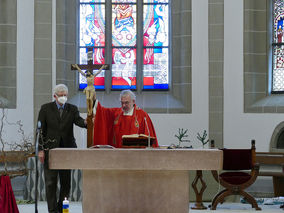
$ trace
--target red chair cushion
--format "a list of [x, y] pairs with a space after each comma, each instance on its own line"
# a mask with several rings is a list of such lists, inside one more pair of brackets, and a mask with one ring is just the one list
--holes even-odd
[[248, 181], [251, 177], [251, 175], [245, 172], [222, 172], [224, 173], [220, 174], [220, 179], [224, 180], [224, 181], [233, 185], [240, 185]]

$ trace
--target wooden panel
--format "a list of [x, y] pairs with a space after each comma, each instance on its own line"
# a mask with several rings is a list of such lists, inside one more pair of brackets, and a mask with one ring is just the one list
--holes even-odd
[[256, 155], [256, 162], [261, 164], [265, 164], [284, 165], [284, 153], [280, 153], [266, 152], [257, 152]]

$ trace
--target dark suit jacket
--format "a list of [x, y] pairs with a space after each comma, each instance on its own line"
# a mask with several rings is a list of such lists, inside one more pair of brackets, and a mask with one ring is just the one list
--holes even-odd
[[61, 119], [60, 114], [55, 101], [42, 105], [40, 110], [38, 119], [41, 123], [41, 133], [39, 139], [39, 150], [46, 150], [54, 148], [60, 147], [60, 140], [62, 147], [73, 148], [77, 147], [73, 132], [73, 126], [74, 124], [81, 127], [86, 127], [84, 120], [79, 114], [78, 108], [74, 105], [66, 103], [64, 109]]

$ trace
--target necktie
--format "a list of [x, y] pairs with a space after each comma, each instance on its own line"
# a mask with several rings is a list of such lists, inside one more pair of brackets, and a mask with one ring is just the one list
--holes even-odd
[[59, 109], [60, 117], [62, 117], [63, 109], [61, 106]]

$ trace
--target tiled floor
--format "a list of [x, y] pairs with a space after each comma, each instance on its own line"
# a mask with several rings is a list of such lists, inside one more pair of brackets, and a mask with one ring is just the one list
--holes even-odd
[[[225, 203], [223, 204], [218, 206], [216, 211], [206, 210], [194, 210], [190, 209], [189, 213], [200, 213], [217, 212], [215, 213], [222, 212], [236, 213], [243, 212], [241, 213], [251, 212], [255, 212], [255, 210], [251, 208], [251, 206], [247, 204], [231, 203]], [[284, 211], [278, 207], [280, 206], [278, 205], [260, 205], [261, 209], [263, 210], [259, 212], [276, 213], [284, 213]], [[82, 206], [80, 202], [70, 202], [70, 207], [69, 212], [72, 213], [82, 213]], [[18, 205], [18, 206], [20, 213], [31, 213], [35, 212], [35, 205], [33, 204], [34, 205], [28, 204], [30, 205]], [[46, 202], [39, 202], [38, 205], [38, 213], [48, 213], [47, 208]], [[205, 203], [206, 206], [209, 203]], [[174, 209], [173, 212], [174, 213]]]

